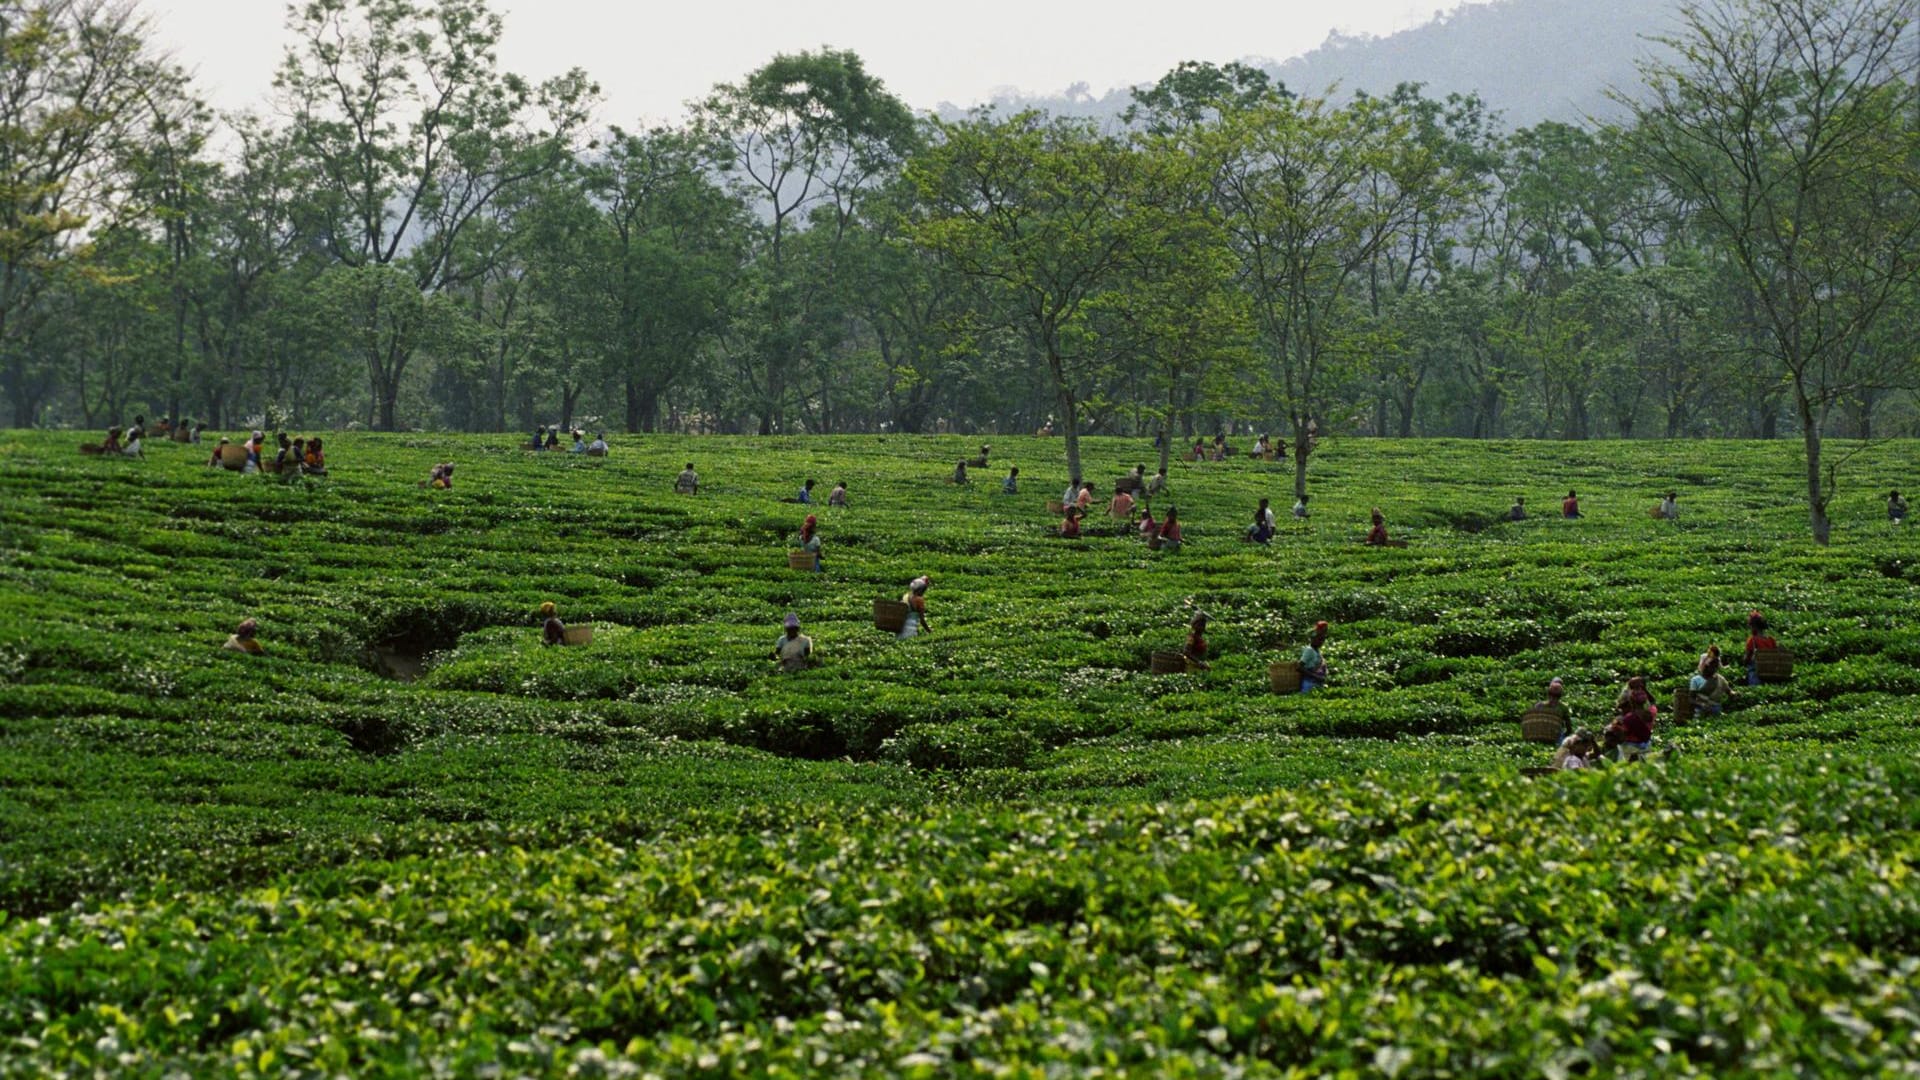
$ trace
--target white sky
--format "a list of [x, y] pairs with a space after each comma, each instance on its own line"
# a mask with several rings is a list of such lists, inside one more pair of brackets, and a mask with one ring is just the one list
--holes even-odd
[[[500, 56], [506, 69], [537, 79], [581, 66], [601, 85], [604, 97], [597, 120], [630, 128], [680, 118], [687, 100], [702, 96], [715, 82], [736, 80], [774, 55], [827, 45], [856, 51], [893, 92], [916, 109], [980, 103], [1002, 87], [1052, 94], [1084, 80], [1095, 96], [1117, 86], [1153, 80], [1183, 59], [1222, 61], [1251, 57], [1290, 58], [1321, 44], [1330, 30], [1383, 34], [1420, 24], [1462, 0], [1110, 0], [1100, 3], [1047, 0], [975, 0], [934, 4], [901, 0], [493, 0], [507, 20]], [[160, 45], [193, 71], [217, 108], [266, 108], [266, 95], [286, 42], [282, 0], [143, 0], [142, 9], [154, 22]], [[907, 14], [931, 7], [946, 14]]]

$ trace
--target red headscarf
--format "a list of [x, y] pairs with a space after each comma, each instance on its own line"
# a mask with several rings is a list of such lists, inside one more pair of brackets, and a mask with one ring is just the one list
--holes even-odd
[[817, 519], [816, 515], [808, 515], [804, 520], [801, 532], [801, 536], [803, 540], [810, 539], [814, 533], [817, 526]]

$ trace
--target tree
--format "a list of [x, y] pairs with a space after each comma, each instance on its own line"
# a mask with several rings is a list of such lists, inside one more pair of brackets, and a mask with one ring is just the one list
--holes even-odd
[[[833, 297], [831, 266], [809, 265], [809, 258], [833, 258], [864, 197], [887, 178], [917, 141], [913, 115], [851, 51], [823, 50], [779, 55], [738, 83], [720, 85], [698, 109], [697, 123], [715, 147], [715, 160], [745, 200], [758, 204], [763, 225], [756, 232], [752, 262], [756, 279], [745, 293], [753, 320], [737, 338], [747, 343], [741, 372], [763, 435], [782, 425], [796, 373], [819, 352], [815, 340], [826, 324], [820, 309]], [[804, 245], [796, 242], [798, 234], [823, 229], [825, 234]]]
[[[485, 252], [456, 257], [475, 223], [503, 192], [558, 168], [568, 161], [595, 89], [578, 70], [536, 86], [498, 69], [495, 58], [502, 22], [483, 0], [309, 0], [288, 10], [296, 40], [275, 80], [292, 113], [296, 149], [308, 165], [311, 188], [302, 200], [308, 232], [348, 268], [394, 268], [424, 294], [456, 285], [491, 266]], [[385, 431], [396, 428], [398, 389], [413, 352], [385, 348], [365, 354], [374, 424]], [[388, 286], [391, 276], [370, 275]]]
[[0, 381], [11, 404], [15, 426], [31, 426], [60, 378], [49, 353], [30, 341], [40, 318], [35, 306], [46, 292], [82, 277], [97, 285], [111, 279], [94, 266], [92, 238], [123, 222], [138, 209], [140, 200], [125, 198], [133, 147], [148, 139], [156, 122], [173, 114], [186, 93], [187, 77], [148, 48], [146, 26], [130, 5], [102, 0], [0, 0]]
[[1828, 543], [1835, 471], [1822, 465], [1822, 438], [1830, 411], [1851, 396], [1914, 381], [1912, 354], [1864, 347], [1893, 302], [1920, 279], [1920, 141], [1917, 137], [1915, 85], [1900, 78], [1898, 49], [1910, 29], [1905, 0], [1717, 0], [1683, 9], [1683, 33], [1669, 41], [1676, 59], [1645, 63], [1646, 99], [1635, 103], [1634, 147], [1682, 203], [1694, 228], [1722, 251], [1743, 279], [1757, 309], [1757, 348], [1788, 377], [1803, 438], [1810, 526], [1815, 543]]
[[1089, 123], [1024, 112], [1002, 120], [981, 113], [959, 122], [939, 124], [936, 144], [909, 163], [907, 173], [928, 210], [911, 232], [917, 242], [987, 288], [990, 306], [982, 319], [1019, 331], [1043, 362], [1065, 438], [1067, 464], [1071, 475], [1082, 476], [1078, 437], [1084, 382], [1119, 355], [1123, 343], [1098, 334], [1095, 316], [1123, 290], [1138, 283], [1164, 280], [1169, 242], [1192, 227], [1197, 176], [1187, 154], [1152, 151], [1126, 138], [1098, 133]]
[[542, 262], [549, 280], [566, 287], [568, 294], [595, 299], [588, 307], [602, 323], [604, 364], [622, 392], [627, 431], [657, 431], [666, 394], [693, 371], [693, 361], [732, 315], [733, 292], [745, 258], [749, 229], [748, 212], [737, 197], [715, 184], [703, 166], [711, 150], [692, 133], [663, 129], [631, 134], [615, 128], [604, 155], [584, 167], [582, 191], [591, 202], [591, 214], [572, 246], [577, 256], [562, 263]]
[[1387, 100], [1363, 98], [1341, 108], [1319, 101], [1267, 96], [1255, 107], [1229, 110], [1212, 139], [1218, 140], [1216, 184], [1234, 249], [1241, 262], [1240, 279], [1251, 297], [1269, 363], [1268, 382], [1293, 429], [1296, 497], [1306, 494], [1307, 463], [1319, 422], [1328, 417], [1364, 348], [1364, 338], [1354, 333], [1354, 289], [1383, 247], [1417, 222], [1443, 218], [1455, 183], [1434, 147], [1411, 137], [1409, 120]]

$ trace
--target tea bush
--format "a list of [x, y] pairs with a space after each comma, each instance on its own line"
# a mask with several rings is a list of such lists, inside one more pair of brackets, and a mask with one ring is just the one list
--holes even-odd
[[[565, 1072], [1318, 1074], [1328, 1072], [1903, 1072], [1914, 1062], [1911, 767], [1916, 743], [1915, 533], [1888, 525], [1874, 492], [1912, 484], [1913, 446], [1883, 443], [1851, 459], [1832, 548], [1807, 545], [1786, 444], [1329, 442], [1315, 458], [1314, 516], [1258, 548], [1239, 539], [1258, 496], [1286, 506], [1291, 473], [1246, 461], [1173, 465], [1186, 549], [1155, 554], [1096, 514], [1083, 541], [1058, 540], [1042, 504], [1066, 485], [1054, 442], [995, 438], [996, 464], [967, 489], [943, 481], [978, 441], [957, 438], [633, 439], [602, 460], [518, 452], [507, 437], [341, 435], [329, 440], [334, 476], [290, 482], [204, 469], [204, 450], [159, 443], [142, 462], [80, 458], [60, 434], [0, 433], [0, 912], [0, 1072]], [[1793, 682], [1741, 689], [1725, 715], [1659, 728], [1666, 765], [1522, 782], [1547, 751], [1518, 741], [1516, 717], [1558, 675], [1579, 724], [1603, 727], [1621, 679], [1647, 674], [1664, 708], [1710, 641], [1735, 657], [1754, 606], [1799, 658]], [[822, 508], [825, 574], [789, 570], [785, 554], [806, 508], [780, 502], [808, 475], [849, 484], [850, 508]], [[1334, 686], [1306, 696], [1269, 693], [1267, 664], [1293, 657], [1314, 620], [1330, 620]], [[930, 633], [906, 642], [871, 628], [871, 604], [930, 574]], [[1196, 610], [1211, 615], [1209, 670], [1155, 677], [1149, 654], [1178, 647]], [[819, 667], [782, 675], [767, 656], [787, 610], [814, 636]], [[1546, 505], [1576, 477], [1586, 519], [1500, 520], [1514, 493]], [[595, 633], [585, 648], [541, 648], [536, 610], [544, 599]], [[1116, 476], [1147, 458], [1137, 444], [1088, 439], [1088, 476]], [[263, 658], [217, 648], [246, 615], [262, 622]], [[1374, 504], [1407, 549], [1358, 544]], [[1681, 491], [1681, 521], [1651, 521], [1644, 509], [1669, 485]], [[437, 459], [461, 463], [452, 491], [415, 485]], [[699, 496], [674, 495], [671, 478], [691, 458], [703, 475]], [[1024, 494], [999, 495], [998, 468], [1021, 465]]]

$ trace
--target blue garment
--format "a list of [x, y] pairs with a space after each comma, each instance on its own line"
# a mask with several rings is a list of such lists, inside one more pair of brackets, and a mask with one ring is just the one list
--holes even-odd
[[804, 487], [799, 490], [797, 502], [804, 504], [811, 504], [810, 490]]

